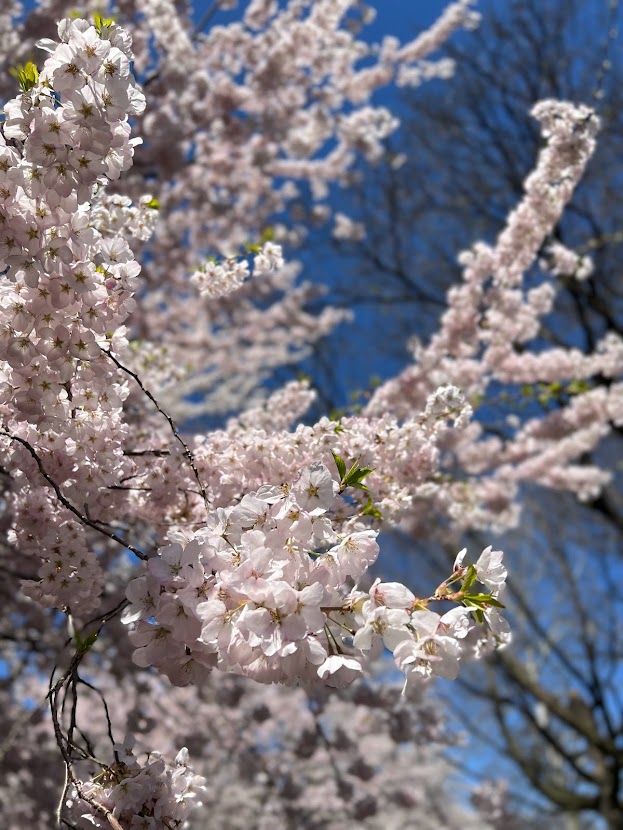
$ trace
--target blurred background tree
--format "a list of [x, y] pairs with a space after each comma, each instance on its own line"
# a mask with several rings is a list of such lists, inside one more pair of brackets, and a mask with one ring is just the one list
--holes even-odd
[[[448, 48], [457, 68], [451, 83], [435, 82], [401, 93], [402, 126], [382, 164], [363, 175], [343, 211], [366, 227], [365, 240], [335, 242], [343, 258], [331, 285], [333, 300], [359, 311], [361, 339], [344, 330], [318, 346], [310, 371], [326, 400], [336, 407], [353, 406], [344, 399], [344, 387], [351, 368], [334, 359], [352, 349], [365, 350], [367, 374], [349, 382], [365, 390], [374, 374], [383, 376], [406, 362], [405, 340], [409, 334], [424, 340], [435, 330], [446, 290], [461, 279], [457, 255], [479, 239], [492, 242], [503, 226], [505, 216], [519, 200], [539, 146], [538, 131], [527, 114], [536, 101], [551, 97], [595, 105], [602, 122], [597, 152], [551, 240], [593, 260], [593, 271], [585, 279], [561, 272], [561, 292], [541, 336], [544, 342], [587, 349], [609, 332], [623, 333], [623, 207], [620, 196], [623, 179], [623, 55], [617, 35], [623, 19], [618, 0], [492, 0], [478, 5], [483, 17], [479, 30], [457, 37]], [[500, 547], [519, 552], [510, 566], [512, 577], [507, 601], [517, 634], [513, 647], [492, 659], [487, 677], [473, 675], [462, 683], [463, 695], [450, 689], [447, 700], [472, 735], [469, 768], [508, 771], [512, 792], [527, 822], [570, 829], [623, 828], [623, 669], [622, 665], [623, 441], [620, 428], [597, 451], [614, 476], [600, 497], [582, 505], [568, 495], [526, 487], [521, 527], [499, 540]], [[479, 411], [493, 433], [504, 430], [505, 419], [557, 408], [566, 393], [543, 385], [524, 389], [519, 397], [504, 390]], [[412, 538], [397, 539], [396, 576], [407, 577], [414, 548]], [[447, 555], [443, 549], [428, 546], [431, 573]], [[528, 281], [537, 285], [541, 276], [535, 268]], [[424, 551], [417, 541], [418, 563]]]

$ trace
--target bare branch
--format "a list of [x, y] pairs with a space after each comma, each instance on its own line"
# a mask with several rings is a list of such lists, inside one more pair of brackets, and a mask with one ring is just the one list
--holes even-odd
[[106, 530], [98, 523], [90, 519], [79, 511], [63, 494], [58, 485], [50, 476], [44, 468], [41, 460], [32, 446], [25, 439], [0, 430], [0, 434], [22, 445], [29, 453], [35, 461], [40, 473], [50, 485], [54, 491], [58, 500], [72, 513], [78, 518], [81, 523], [93, 529], [129, 550], [142, 560], [146, 560], [147, 556], [141, 551], [122, 539], [114, 533]]

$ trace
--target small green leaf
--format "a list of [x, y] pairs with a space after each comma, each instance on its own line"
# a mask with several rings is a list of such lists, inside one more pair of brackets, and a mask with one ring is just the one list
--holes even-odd
[[469, 564], [467, 568], [467, 573], [463, 581], [461, 591], [465, 592], [469, 589], [476, 580], [477, 576], [476, 568], [473, 564]]
[[373, 503], [371, 497], [369, 497], [367, 502], [362, 511], [362, 515], [367, 515], [377, 519], [382, 520], [383, 516], [380, 510]]
[[568, 385], [566, 390], [569, 395], [576, 395], [581, 394], [588, 391], [590, 388], [589, 384], [583, 380], [572, 380]]
[[474, 410], [478, 408], [484, 399], [484, 393], [474, 393], [470, 399], [470, 404]]
[[97, 634], [98, 633], [94, 632], [87, 636], [87, 637], [83, 642], [82, 646], [82, 650], [85, 652], [89, 650], [93, 646], [97, 639]]
[[77, 652], [82, 655], [89, 651], [97, 639], [97, 632], [93, 632], [84, 639], [81, 636], [80, 632], [76, 631], [74, 637]]
[[332, 450], [331, 450], [338, 472], [340, 476], [340, 481], [342, 481], [346, 472], [346, 466], [344, 460]]
[[346, 466], [342, 458], [339, 459], [342, 464], [338, 464], [337, 455], [333, 453], [340, 474], [341, 482], [340, 492], [349, 487], [368, 491], [368, 488], [362, 483], [364, 478], [373, 472], [373, 468], [366, 467], [360, 468], [358, 461], [354, 462], [348, 472], [346, 472]]
[[362, 483], [363, 479], [373, 472], [372, 468], [363, 467], [365, 468], [351, 469], [344, 479], [344, 483], [348, 486], [368, 490]]
[[30, 61], [24, 65], [18, 65], [9, 69], [9, 73], [18, 80], [20, 87], [24, 93], [28, 92], [31, 89], [38, 83], [39, 74], [36, 65]]
[[160, 208], [160, 204], [158, 199], [154, 197], [153, 197], [146, 203], [146, 207], [150, 209], [158, 210]]
[[502, 604], [490, 594], [482, 593], [476, 594], [468, 594], [463, 596], [462, 601], [465, 605], [482, 608], [486, 608], [491, 606], [495, 607], [504, 608]]
[[101, 37], [105, 29], [109, 28], [115, 23], [114, 18], [103, 18], [102, 15], [96, 12], [94, 15], [94, 25], [97, 32]]

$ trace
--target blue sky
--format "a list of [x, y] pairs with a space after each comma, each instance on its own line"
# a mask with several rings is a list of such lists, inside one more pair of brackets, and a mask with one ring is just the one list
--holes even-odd
[[375, 39], [387, 34], [391, 34], [405, 38], [427, 27], [437, 19], [441, 13], [449, 4], [448, 0], [373, 0], [367, 4], [377, 9], [377, 18], [368, 28], [371, 38]]

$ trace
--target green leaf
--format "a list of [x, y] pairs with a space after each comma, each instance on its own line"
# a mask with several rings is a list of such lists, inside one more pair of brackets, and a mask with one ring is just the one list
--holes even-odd
[[97, 32], [101, 37], [105, 29], [109, 28], [115, 23], [114, 18], [103, 18], [102, 15], [96, 12], [94, 15], [94, 25]]
[[469, 589], [476, 580], [477, 576], [476, 568], [473, 564], [469, 564], [467, 568], [467, 573], [463, 581], [461, 590], [465, 593]]
[[373, 468], [363, 467], [362, 469], [358, 464], [356, 460], [346, 475], [342, 475], [342, 483], [344, 487], [351, 487], [366, 491], [369, 489], [362, 483], [363, 479], [373, 472]]
[[377, 519], [382, 520], [383, 516], [380, 510], [373, 503], [371, 497], [369, 497], [367, 502], [362, 511], [362, 515], [367, 515]]
[[38, 83], [39, 74], [36, 65], [30, 61], [24, 65], [18, 65], [9, 69], [9, 73], [18, 80], [20, 87], [24, 93], [28, 92], [31, 89]]
[[481, 610], [478, 610], [474, 611], [474, 617], [478, 623], [482, 625], [484, 622], [484, 612]]
[[495, 598], [491, 597], [488, 602], [488, 605], [499, 608], [505, 608], [505, 606]]
[[[364, 478], [373, 472], [373, 468], [365, 467], [359, 467], [358, 461], [355, 461], [346, 473], [346, 465], [343, 459], [332, 450], [333, 456], [340, 475], [340, 483], [341, 481], [340, 493], [348, 487], [369, 491], [368, 488], [362, 483]], [[344, 430], [338, 425], [335, 432]]]
[[82, 650], [85, 652], [89, 650], [93, 646], [97, 639], [97, 632], [94, 632], [87, 636], [87, 637], [83, 642], [82, 646]]
[[160, 204], [158, 199], [154, 197], [153, 197], [146, 203], [146, 207], [152, 209], [157, 210], [160, 208]]
[[81, 636], [80, 632], [76, 631], [74, 637], [77, 651], [80, 655], [84, 655], [93, 645], [97, 639], [97, 632], [93, 632], [84, 639]]
[[486, 593], [480, 593], [476, 594], [467, 594], [462, 598], [462, 602], [466, 605], [476, 607], [486, 608], [492, 606], [502, 608], [506, 607], [502, 604], [490, 594]]
[[340, 481], [343, 481], [346, 470], [346, 466], [344, 460], [332, 450], [331, 451], [340, 477]]

